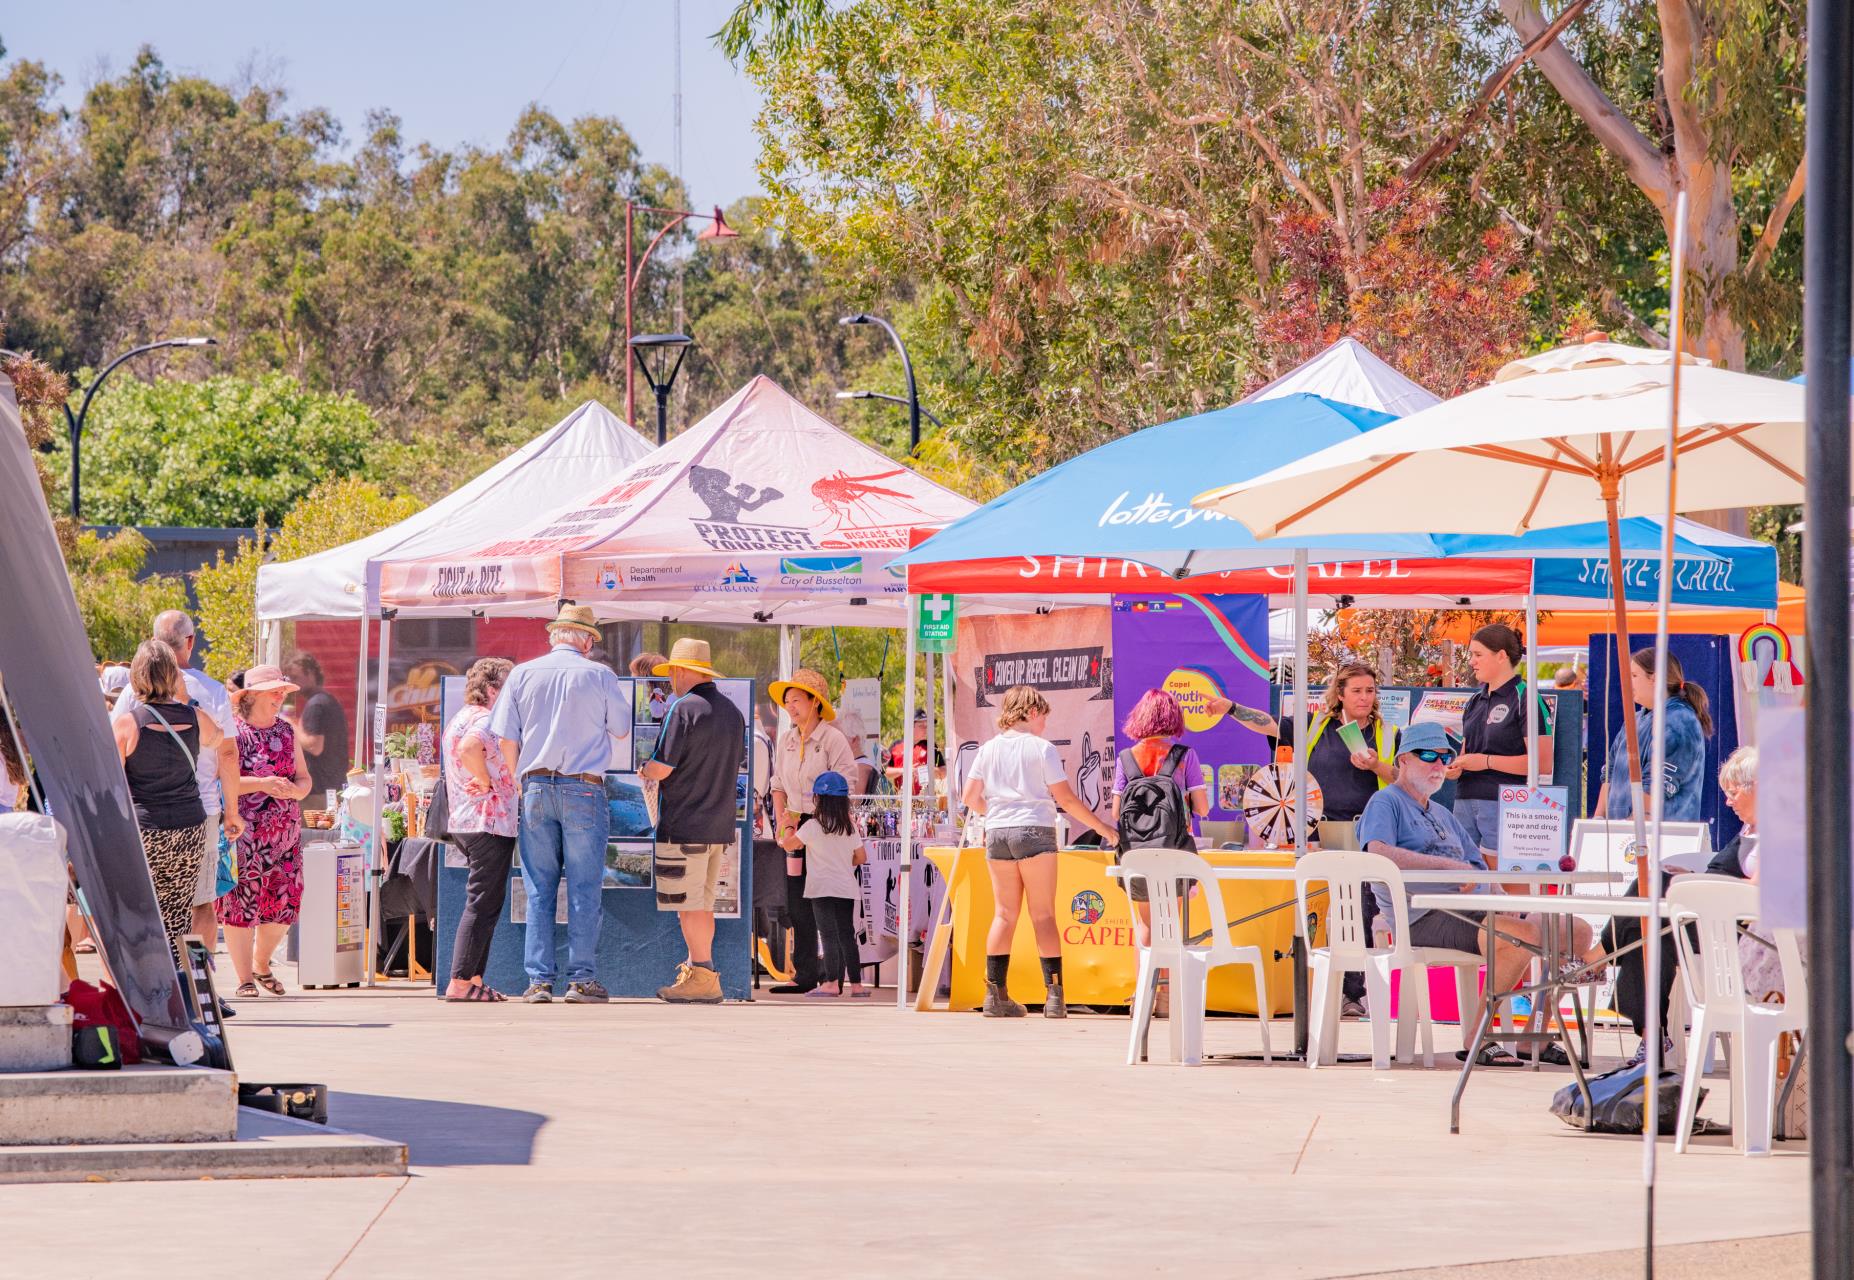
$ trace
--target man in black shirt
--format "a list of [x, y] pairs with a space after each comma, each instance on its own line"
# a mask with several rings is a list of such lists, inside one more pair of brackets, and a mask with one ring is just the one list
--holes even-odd
[[341, 789], [346, 783], [349, 754], [347, 742], [348, 723], [339, 702], [323, 687], [324, 675], [318, 660], [308, 653], [297, 653], [284, 667], [285, 676], [301, 687], [301, 696], [293, 722], [310, 775], [311, 788], [301, 805], [306, 811], [325, 808], [327, 791]]
[[724, 860], [737, 844], [737, 782], [744, 761], [746, 730], [743, 713], [717, 689], [708, 642], [686, 638], [675, 642], [669, 660], [653, 669], [655, 675], [668, 677], [676, 697], [664, 719], [653, 759], [639, 766], [640, 776], [661, 786], [656, 837], [656, 893], [659, 910], [677, 911], [689, 958], [679, 969], [676, 983], [659, 989], [658, 996], [668, 1002], [720, 1003], [723, 994], [712, 958], [716, 888]]

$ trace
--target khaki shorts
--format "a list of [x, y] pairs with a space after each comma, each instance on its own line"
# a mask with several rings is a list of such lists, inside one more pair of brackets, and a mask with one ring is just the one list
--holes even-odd
[[719, 844], [662, 844], [657, 847], [655, 858], [655, 889], [658, 909], [664, 911], [714, 911], [719, 880], [724, 858], [733, 846]]

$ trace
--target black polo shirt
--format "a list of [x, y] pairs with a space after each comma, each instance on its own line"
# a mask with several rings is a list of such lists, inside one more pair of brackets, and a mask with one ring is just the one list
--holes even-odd
[[[1527, 754], [1525, 705], [1522, 699], [1526, 685], [1517, 673], [1497, 691], [1484, 686], [1471, 695], [1463, 714], [1464, 754], [1487, 754], [1497, 756], [1523, 756]], [[1457, 782], [1457, 799], [1497, 800], [1501, 786], [1526, 785], [1526, 772], [1513, 774], [1490, 770], [1464, 771]], [[1538, 694], [1538, 732], [1541, 737], [1552, 735], [1553, 729], [1549, 703]], [[1549, 770], [1549, 761], [1540, 761], [1545, 771]]]
[[[1379, 775], [1351, 764], [1351, 754], [1339, 732], [1339, 721], [1335, 716], [1322, 733], [1318, 731], [1320, 720], [1331, 713], [1323, 712], [1309, 721], [1309, 732], [1313, 745], [1308, 756], [1308, 772], [1320, 785], [1324, 818], [1334, 821], [1356, 821], [1380, 786]], [[1294, 744], [1293, 721], [1289, 718], [1281, 721], [1279, 743], [1290, 748]], [[1375, 751], [1375, 724], [1369, 721], [1359, 724], [1369, 750]], [[1395, 730], [1386, 729], [1390, 741], [1395, 742]]]
[[668, 844], [725, 844], [737, 839], [737, 785], [745, 749], [745, 721], [739, 709], [711, 682], [703, 682], [675, 700], [664, 719], [654, 758], [674, 771], [662, 782], [656, 840]]

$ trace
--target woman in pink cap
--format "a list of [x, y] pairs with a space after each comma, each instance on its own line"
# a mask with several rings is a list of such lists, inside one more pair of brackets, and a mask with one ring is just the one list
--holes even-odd
[[276, 666], [264, 664], [246, 670], [242, 687], [234, 692], [240, 779], [239, 814], [246, 828], [236, 847], [237, 879], [233, 888], [217, 900], [216, 910], [239, 983], [236, 993], [240, 998], [257, 998], [260, 989], [283, 996], [285, 988], [271, 973], [271, 957], [298, 914], [303, 888], [300, 803], [312, 785], [302, 749], [289, 722], [279, 715], [286, 696], [297, 689]]

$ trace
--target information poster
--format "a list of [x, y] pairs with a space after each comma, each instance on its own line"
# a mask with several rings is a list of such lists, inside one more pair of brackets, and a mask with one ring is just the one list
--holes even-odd
[[1438, 723], [1450, 734], [1458, 738], [1462, 737], [1465, 707], [1472, 694], [1468, 692], [1451, 690], [1422, 690], [1422, 696], [1409, 723]]
[[[1267, 654], [1267, 597], [1256, 595], [1209, 595], [1205, 596], [1116, 596], [1113, 603], [1112, 633], [1115, 662], [1114, 710], [1116, 724], [1122, 723], [1148, 689], [1163, 688], [1178, 699], [1186, 716], [1184, 742], [1196, 750], [1204, 778], [1190, 782], [1209, 788], [1212, 820], [1231, 820], [1241, 815], [1233, 804], [1246, 768], [1268, 762], [1270, 742], [1254, 723], [1245, 723], [1244, 709], [1255, 709], [1249, 719], [1265, 718], [1270, 699]], [[1229, 716], [1213, 715], [1208, 704], [1216, 697], [1227, 697], [1239, 705]], [[1113, 764], [1105, 768], [1111, 785]]]
[[1570, 819], [1567, 788], [1543, 786], [1535, 788], [1501, 787], [1499, 795], [1499, 823], [1498, 870], [1521, 872], [1558, 872], [1566, 853]]
[[880, 679], [873, 677], [844, 679], [838, 721], [839, 727], [856, 735], [851, 743], [853, 755], [859, 759], [880, 760], [882, 751], [881, 732], [881, 710], [882, 688]]
[[865, 865], [857, 870], [862, 889], [856, 902], [855, 926], [862, 962], [872, 964], [884, 961], [896, 955], [899, 920], [899, 900], [901, 841], [893, 837], [864, 840]]

